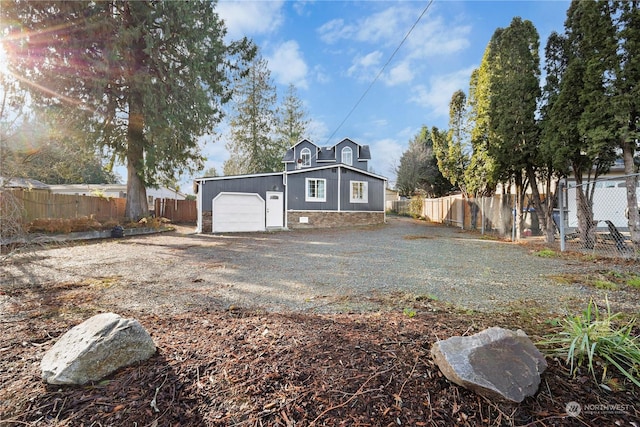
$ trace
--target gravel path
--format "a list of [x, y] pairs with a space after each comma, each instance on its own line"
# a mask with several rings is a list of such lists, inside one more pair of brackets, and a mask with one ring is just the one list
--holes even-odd
[[[145, 312], [182, 312], [197, 308], [251, 307], [272, 311], [348, 312], [400, 307], [421, 298], [435, 298], [462, 308], [484, 311], [504, 310], [508, 306], [537, 304], [550, 311], [562, 312], [576, 303], [583, 308], [591, 295], [604, 299], [604, 293], [592, 288], [557, 283], [549, 276], [590, 267], [574, 261], [536, 257], [526, 246], [483, 239], [479, 235], [404, 218], [391, 217], [386, 225], [349, 230], [304, 230], [270, 233], [211, 235], [196, 235], [189, 229], [181, 227], [175, 232], [80, 244], [40, 251], [0, 267], [0, 279], [4, 286], [32, 290], [31, 298], [52, 297], [52, 289], [74, 289], [90, 293], [85, 303], [101, 309], [124, 309]], [[0, 310], [3, 303], [11, 303], [12, 292], [0, 292]]]

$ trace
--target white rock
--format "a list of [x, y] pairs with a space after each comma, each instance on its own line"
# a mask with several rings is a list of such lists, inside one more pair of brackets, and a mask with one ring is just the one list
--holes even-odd
[[156, 349], [155, 345], [149, 334], [136, 319], [126, 319], [114, 313], [104, 313], [95, 316], [76, 326], [63, 335], [45, 354], [41, 362], [42, 379], [51, 384], [84, 384], [91, 381], [98, 381], [118, 369], [136, 362], [146, 360], [154, 354]]

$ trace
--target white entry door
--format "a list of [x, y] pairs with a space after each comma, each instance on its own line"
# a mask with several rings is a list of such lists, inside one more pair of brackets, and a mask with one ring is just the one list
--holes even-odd
[[266, 227], [284, 227], [283, 196], [283, 192], [272, 192], [266, 191]]

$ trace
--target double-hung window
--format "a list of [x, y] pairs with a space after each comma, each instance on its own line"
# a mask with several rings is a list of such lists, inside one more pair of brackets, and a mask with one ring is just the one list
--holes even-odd
[[310, 202], [326, 202], [326, 179], [306, 178], [305, 182], [306, 190], [305, 197], [305, 201]]
[[350, 181], [350, 203], [368, 203], [368, 186], [366, 181]]

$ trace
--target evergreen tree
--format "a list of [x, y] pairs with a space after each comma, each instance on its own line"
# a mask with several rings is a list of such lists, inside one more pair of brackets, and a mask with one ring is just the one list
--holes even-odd
[[494, 43], [492, 39], [486, 48], [479, 68], [473, 71], [471, 76], [468, 101], [469, 109], [469, 115], [470, 137], [472, 150], [469, 166], [465, 172], [465, 180], [467, 188], [467, 192], [476, 196], [493, 194], [497, 185], [497, 175], [495, 163], [489, 154], [491, 136], [490, 129], [490, 84], [493, 66], [492, 48]]
[[554, 57], [567, 62], [560, 66], [562, 73], [557, 94], [547, 100], [554, 102], [547, 107], [544, 128], [549, 149], [555, 152], [554, 158], [557, 163], [567, 162], [560, 170], [571, 170], [575, 176], [578, 225], [585, 248], [591, 248], [595, 243], [595, 232], [592, 201], [595, 188], [592, 181], [609, 170], [616, 157], [617, 127], [612, 108], [612, 92], [617, 65], [615, 31], [608, 2], [584, 1], [573, 0], [568, 10], [563, 41], [559, 41], [553, 47], [563, 49]]
[[70, 132], [71, 126], [62, 126], [63, 120], [57, 119], [54, 127], [40, 116], [36, 114], [36, 118], [23, 124], [14, 136], [10, 145], [3, 153], [3, 162], [7, 170], [13, 171], [10, 177], [18, 177], [35, 179], [48, 184], [72, 184], [85, 183], [89, 184], [118, 183], [118, 178], [112, 171], [108, 171], [104, 166], [102, 157], [95, 147], [83, 140], [76, 137], [76, 132]]
[[281, 106], [278, 111], [278, 118], [276, 130], [276, 137], [280, 146], [284, 148], [283, 154], [288, 149], [305, 137], [309, 123], [305, 109], [302, 102], [298, 96], [296, 88], [292, 83], [288, 87], [287, 92]]
[[619, 143], [622, 153], [626, 178], [628, 222], [632, 240], [636, 247], [640, 247], [640, 215], [637, 208], [638, 204], [637, 188], [638, 178], [636, 174], [638, 169], [634, 161], [637, 151], [640, 138], [640, 0], [622, 1], [615, 2], [616, 11], [619, 18], [618, 26], [619, 30], [619, 57], [620, 71], [616, 80], [616, 93], [614, 99], [615, 115], [619, 130]]
[[444, 177], [450, 181], [453, 185], [458, 187], [466, 199], [470, 196], [467, 190], [467, 184], [465, 180], [465, 173], [469, 165], [470, 160], [468, 143], [469, 145], [466, 118], [467, 114], [466, 109], [466, 96], [463, 91], [459, 90], [453, 94], [449, 105], [450, 117], [449, 123], [450, 127], [449, 132], [440, 132], [436, 127], [432, 131], [432, 137], [434, 149], [439, 169]]
[[213, 165], [212, 167], [210, 167], [203, 172], [202, 176], [207, 177], [218, 177], [219, 175], [219, 174], [217, 170]]
[[395, 171], [397, 179], [396, 187], [401, 196], [405, 196], [409, 197], [418, 192], [430, 197], [440, 197], [446, 194], [451, 188], [451, 184], [442, 174], [438, 168], [437, 161], [434, 150], [434, 144], [427, 127], [423, 126], [420, 131], [409, 143], [408, 149], [402, 155], [399, 164]]
[[[4, 63], [2, 69], [0, 69], [0, 178], [4, 178], [8, 179], [17, 175], [19, 171], [16, 167], [16, 162], [12, 161], [13, 157], [14, 146], [18, 143], [18, 135], [22, 127], [23, 123], [29, 120], [29, 110], [27, 107], [28, 94], [20, 84], [20, 80], [14, 78], [11, 63]], [[5, 52], [9, 47], [4, 45], [0, 39], [0, 48], [1, 52]], [[3, 61], [7, 58], [2, 57]]]
[[546, 178], [546, 192], [547, 196], [541, 208], [546, 219], [546, 228], [543, 229], [547, 242], [554, 242], [556, 228], [552, 217], [560, 179], [567, 176], [570, 172], [565, 150], [556, 143], [558, 136], [557, 121], [551, 119], [551, 108], [557, 101], [560, 91], [560, 83], [567, 64], [566, 51], [564, 45], [567, 39], [554, 31], [549, 37], [545, 49], [545, 84], [541, 94], [540, 123], [540, 134], [539, 153], [541, 170]]
[[230, 158], [223, 164], [223, 171], [225, 175], [232, 175], [271, 172], [282, 170], [282, 160], [285, 150], [278, 142], [274, 136], [274, 131], [276, 123], [276, 90], [271, 78], [271, 74], [266, 60], [258, 56], [251, 65], [247, 74], [237, 85], [234, 97], [233, 111], [230, 122], [231, 128], [231, 137], [226, 147], [230, 153]]
[[215, 3], [207, 1], [183, 2], [87, 2], [36, 2], [16, 0], [10, 3], [3, 3], [0, 13], [3, 23], [17, 23], [9, 31], [11, 59], [18, 72], [29, 81], [33, 103], [41, 106], [60, 105], [66, 117], [75, 119], [100, 147], [104, 147], [113, 157], [127, 163], [127, 199], [126, 216], [137, 219], [147, 213], [146, 187], [174, 179], [176, 175], [201, 169], [203, 163], [198, 140], [204, 134], [213, 133], [222, 116], [221, 106], [232, 96], [228, 83], [232, 73], [243, 69], [243, 61], [251, 59], [255, 50], [248, 40], [225, 43], [226, 28], [215, 12]]
[[538, 52], [539, 46], [539, 36], [533, 24], [516, 16], [507, 28], [499, 29], [494, 33], [493, 68], [489, 84], [490, 89], [489, 126], [492, 140], [489, 146], [489, 154], [494, 160], [501, 182], [513, 181], [516, 191], [516, 205], [518, 209], [516, 217], [516, 231], [521, 232], [524, 202], [527, 189], [531, 188], [537, 208], [541, 208], [536, 173], [539, 164], [538, 147], [538, 125], [536, 121], [537, 102], [540, 96], [540, 64]]

